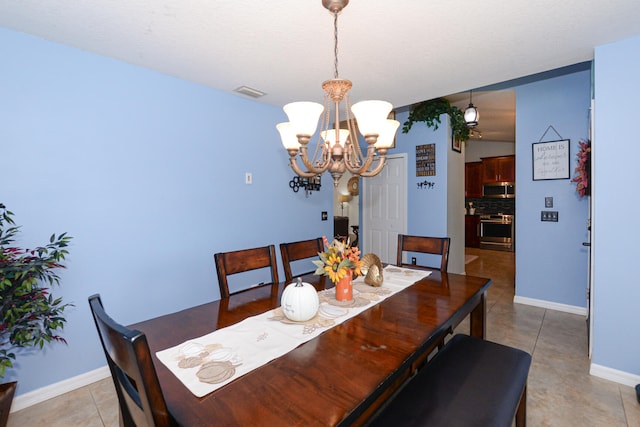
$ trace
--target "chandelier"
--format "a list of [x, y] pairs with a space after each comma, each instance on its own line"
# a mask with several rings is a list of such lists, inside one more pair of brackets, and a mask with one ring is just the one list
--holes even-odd
[[[276, 127], [280, 134], [282, 142], [290, 157], [290, 165], [296, 174], [304, 178], [310, 178], [329, 171], [336, 187], [341, 177], [347, 170], [356, 176], [371, 177], [380, 173], [386, 164], [386, 156], [388, 149], [392, 146], [399, 121], [387, 119], [393, 107], [389, 102], [376, 100], [362, 101], [351, 106], [348, 93], [352, 86], [352, 81], [339, 78], [338, 69], [338, 15], [348, 4], [350, 0], [322, 0], [323, 6], [332, 13], [334, 20], [334, 78], [323, 82], [322, 87], [325, 92], [324, 105], [313, 102], [295, 102], [287, 104], [283, 108], [290, 122], [280, 123]], [[318, 121], [322, 115], [321, 125], [315, 150], [311, 156], [308, 145], [318, 126]], [[367, 143], [366, 156], [360, 146], [357, 133], [358, 129]], [[341, 123], [340, 104], [344, 101], [344, 119]], [[298, 164], [301, 160], [303, 167]], [[350, 110], [355, 117], [351, 117]]]

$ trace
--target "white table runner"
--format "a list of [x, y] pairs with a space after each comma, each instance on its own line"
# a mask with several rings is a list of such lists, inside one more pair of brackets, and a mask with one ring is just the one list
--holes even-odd
[[318, 292], [320, 304], [317, 316], [307, 322], [292, 322], [284, 316], [280, 307], [246, 319], [238, 323], [173, 347], [156, 353], [157, 357], [171, 370], [194, 395], [201, 397], [229, 383], [243, 375], [285, 354], [333, 327], [342, 323], [430, 274], [430, 271], [420, 271], [391, 266], [384, 268], [384, 281], [381, 287], [371, 287], [360, 277], [353, 281], [354, 291], [354, 299], [349, 302], [336, 301], [334, 288]]

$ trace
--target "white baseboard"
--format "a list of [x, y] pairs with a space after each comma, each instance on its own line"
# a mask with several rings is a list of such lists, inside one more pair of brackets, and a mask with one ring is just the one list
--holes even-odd
[[[590, 375], [598, 377], [624, 385], [634, 387], [640, 383], [640, 375], [637, 375], [596, 364], [591, 363], [590, 368]], [[514, 296], [514, 303], [518, 303], [533, 306], [586, 316], [587, 314], [587, 309], [582, 307], [568, 305], [524, 297]]]
[[569, 305], [542, 300], [518, 296], [516, 295], [513, 300], [515, 304], [516, 303], [533, 306], [564, 312], [572, 314], [576, 314], [586, 316], [587, 314], [587, 307], [582, 307]]
[[105, 366], [83, 374], [49, 385], [15, 397], [12, 404], [10, 412], [14, 412], [55, 397], [76, 389], [90, 384], [111, 376], [108, 366]]
[[596, 364], [591, 363], [590, 368], [590, 373], [591, 375], [605, 379], [624, 385], [635, 387], [635, 385], [640, 384], [640, 375], [637, 375]]

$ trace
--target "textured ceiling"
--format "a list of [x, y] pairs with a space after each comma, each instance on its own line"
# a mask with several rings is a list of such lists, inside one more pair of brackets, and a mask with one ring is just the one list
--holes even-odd
[[[594, 47], [640, 33], [640, 0], [510, 0], [478, 0], [438, 1], [410, 0], [352, 0], [339, 17], [339, 76], [353, 80], [352, 100], [385, 99], [397, 106], [404, 106], [424, 100], [456, 93], [593, 59]], [[228, 92], [245, 85], [268, 93], [258, 101], [280, 106], [295, 100], [322, 100], [321, 82], [333, 77], [333, 18], [318, 0], [282, 0], [274, 2], [259, 0], [46, 0], [0, 0], [0, 25], [5, 27], [121, 60]], [[474, 104], [482, 109], [479, 97]]]

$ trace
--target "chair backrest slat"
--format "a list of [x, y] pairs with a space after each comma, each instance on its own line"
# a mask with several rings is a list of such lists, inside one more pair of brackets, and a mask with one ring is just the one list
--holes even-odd
[[227, 298], [231, 293], [229, 289], [228, 276], [235, 274], [262, 268], [269, 268], [271, 273], [270, 281], [264, 284], [277, 284], [279, 281], [277, 269], [277, 262], [275, 248], [274, 244], [268, 246], [241, 250], [217, 253], [214, 256], [221, 298]]
[[[450, 242], [450, 238], [446, 237], [441, 237], [413, 236], [398, 234], [397, 266], [402, 266], [431, 268], [443, 271], [447, 271], [448, 263], [448, 257]], [[414, 252], [432, 254], [441, 256], [441, 262], [439, 267], [432, 267], [403, 263], [402, 258], [404, 252]]]
[[[309, 258], [318, 258], [318, 253], [323, 252], [324, 248], [323, 239], [319, 236], [318, 238], [301, 241], [280, 244], [280, 248], [284, 272], [286, 281], [289, 282], [294, 279], [291, 267], [291, 262]], [[303, 275], [315, 272], [315, 268], [299, 274]]]

